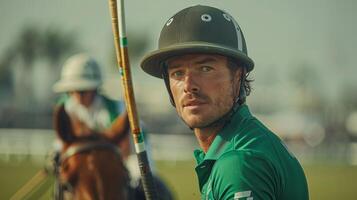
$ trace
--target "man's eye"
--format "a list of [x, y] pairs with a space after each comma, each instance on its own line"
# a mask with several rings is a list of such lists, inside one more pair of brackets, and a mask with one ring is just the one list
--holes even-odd
[[206, 72], [213, 70], [212, 69], [212, 67], [206, 66], [202, 66], [201, 69], [201, 71]]
[[175, 78], [176, 76], [176, 78], [179, 77], [183, 76], [184, 75], [183, 71], [175, 71], [171, 73], [170, 76]]

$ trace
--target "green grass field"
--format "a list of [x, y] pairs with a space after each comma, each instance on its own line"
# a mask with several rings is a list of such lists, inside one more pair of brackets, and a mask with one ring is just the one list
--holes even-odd
[[[327, 165], [318, 164], [314, 165], [303, 165], [308, 179], [310, 194], [310, 199], [315, 200], [329, 200], [336, 199], [353, 200], [357, 199], [357, 166], [335, 165]], [[171, 188], [177, 200], [190, 200], [199, 199], [199, 193], [197, 189], [197, 180], [193, 168], [195, 163], [188, 161], [173, 162], [157, 161], [157, 168], [159, 173], [164, 180]], [[31, 164], [31, 162], [27, 160], [28, 161], [16, 161], [8, 162], [0, 161], [0, 200], [8, 200], [17, 190], [39, 170], [43, 167], [41, 165]], [[50, 199], [51, 190], [40, 190], [41, 195], [37, 194], [36, 199]]]

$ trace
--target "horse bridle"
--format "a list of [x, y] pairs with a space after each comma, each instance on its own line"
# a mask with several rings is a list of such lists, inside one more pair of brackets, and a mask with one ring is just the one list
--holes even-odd
[[71, 146], [61, 155], [60, 160], [60, 164], [61, 164], [66, 160], [71, 157], [77, 154], [83, 153], [96, 149], [106, 149], [110, 150], [115, 153], [119, 156], [121, 156], [119, 148], [115, 145], [107, 142], [97, 141], [90, 141], [92, 142], [88, 142], [72, 146]]
[[111, 143], [102, 141], [90, 141], [71, 146], [62, 154], [57, 158], [55, 163], [56, 163], [55, 171], [56, 177], [55, 194], [55, 200], [63, 200], [63, 194], [65, 190], [68, 190], [68, 188], [73, 188], [71, 184], [69, 183], [64, 183], [66, 184], [61, 183], [59, 175], [59, 170], [61, 166], [66, 160], [75, 155], [88, 152], [94, 150], [102, 149], [106, 149], [111, 151], [115, 153], [117, 156], [121, 156], [121, 154], [119, 148], [115, 145]]

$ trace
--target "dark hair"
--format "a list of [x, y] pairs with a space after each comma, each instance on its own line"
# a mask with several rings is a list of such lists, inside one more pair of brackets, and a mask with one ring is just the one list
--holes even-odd
[[250, 96], [249, 95], [252, 89], [251, 86], [251, 82], [255, 81], [252, 79], [250, 79], [249, 75], [250, 73], [246, 71], [243, 65], [238, 61], [232, 58], [228, 57], [227, 60], [227, 66], [230, 70], [233, 74], [234, 73], [240, 68], [244, 69], [242, 71], [243, 84], [242, 82], [246, 95], [246, 96]]

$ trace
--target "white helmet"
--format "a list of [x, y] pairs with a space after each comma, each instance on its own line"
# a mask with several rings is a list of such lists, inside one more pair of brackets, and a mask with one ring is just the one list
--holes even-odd
[[79, 54], [71, 57], [66, 61], [63, 67], [60, 80], [54, 84], [53, 88], [54, 92], [67, 92], [74, 91], [93, 90], [98, 88], [102, 83], [101, 72], [98, 63], [91, 57], [85, 54]]

